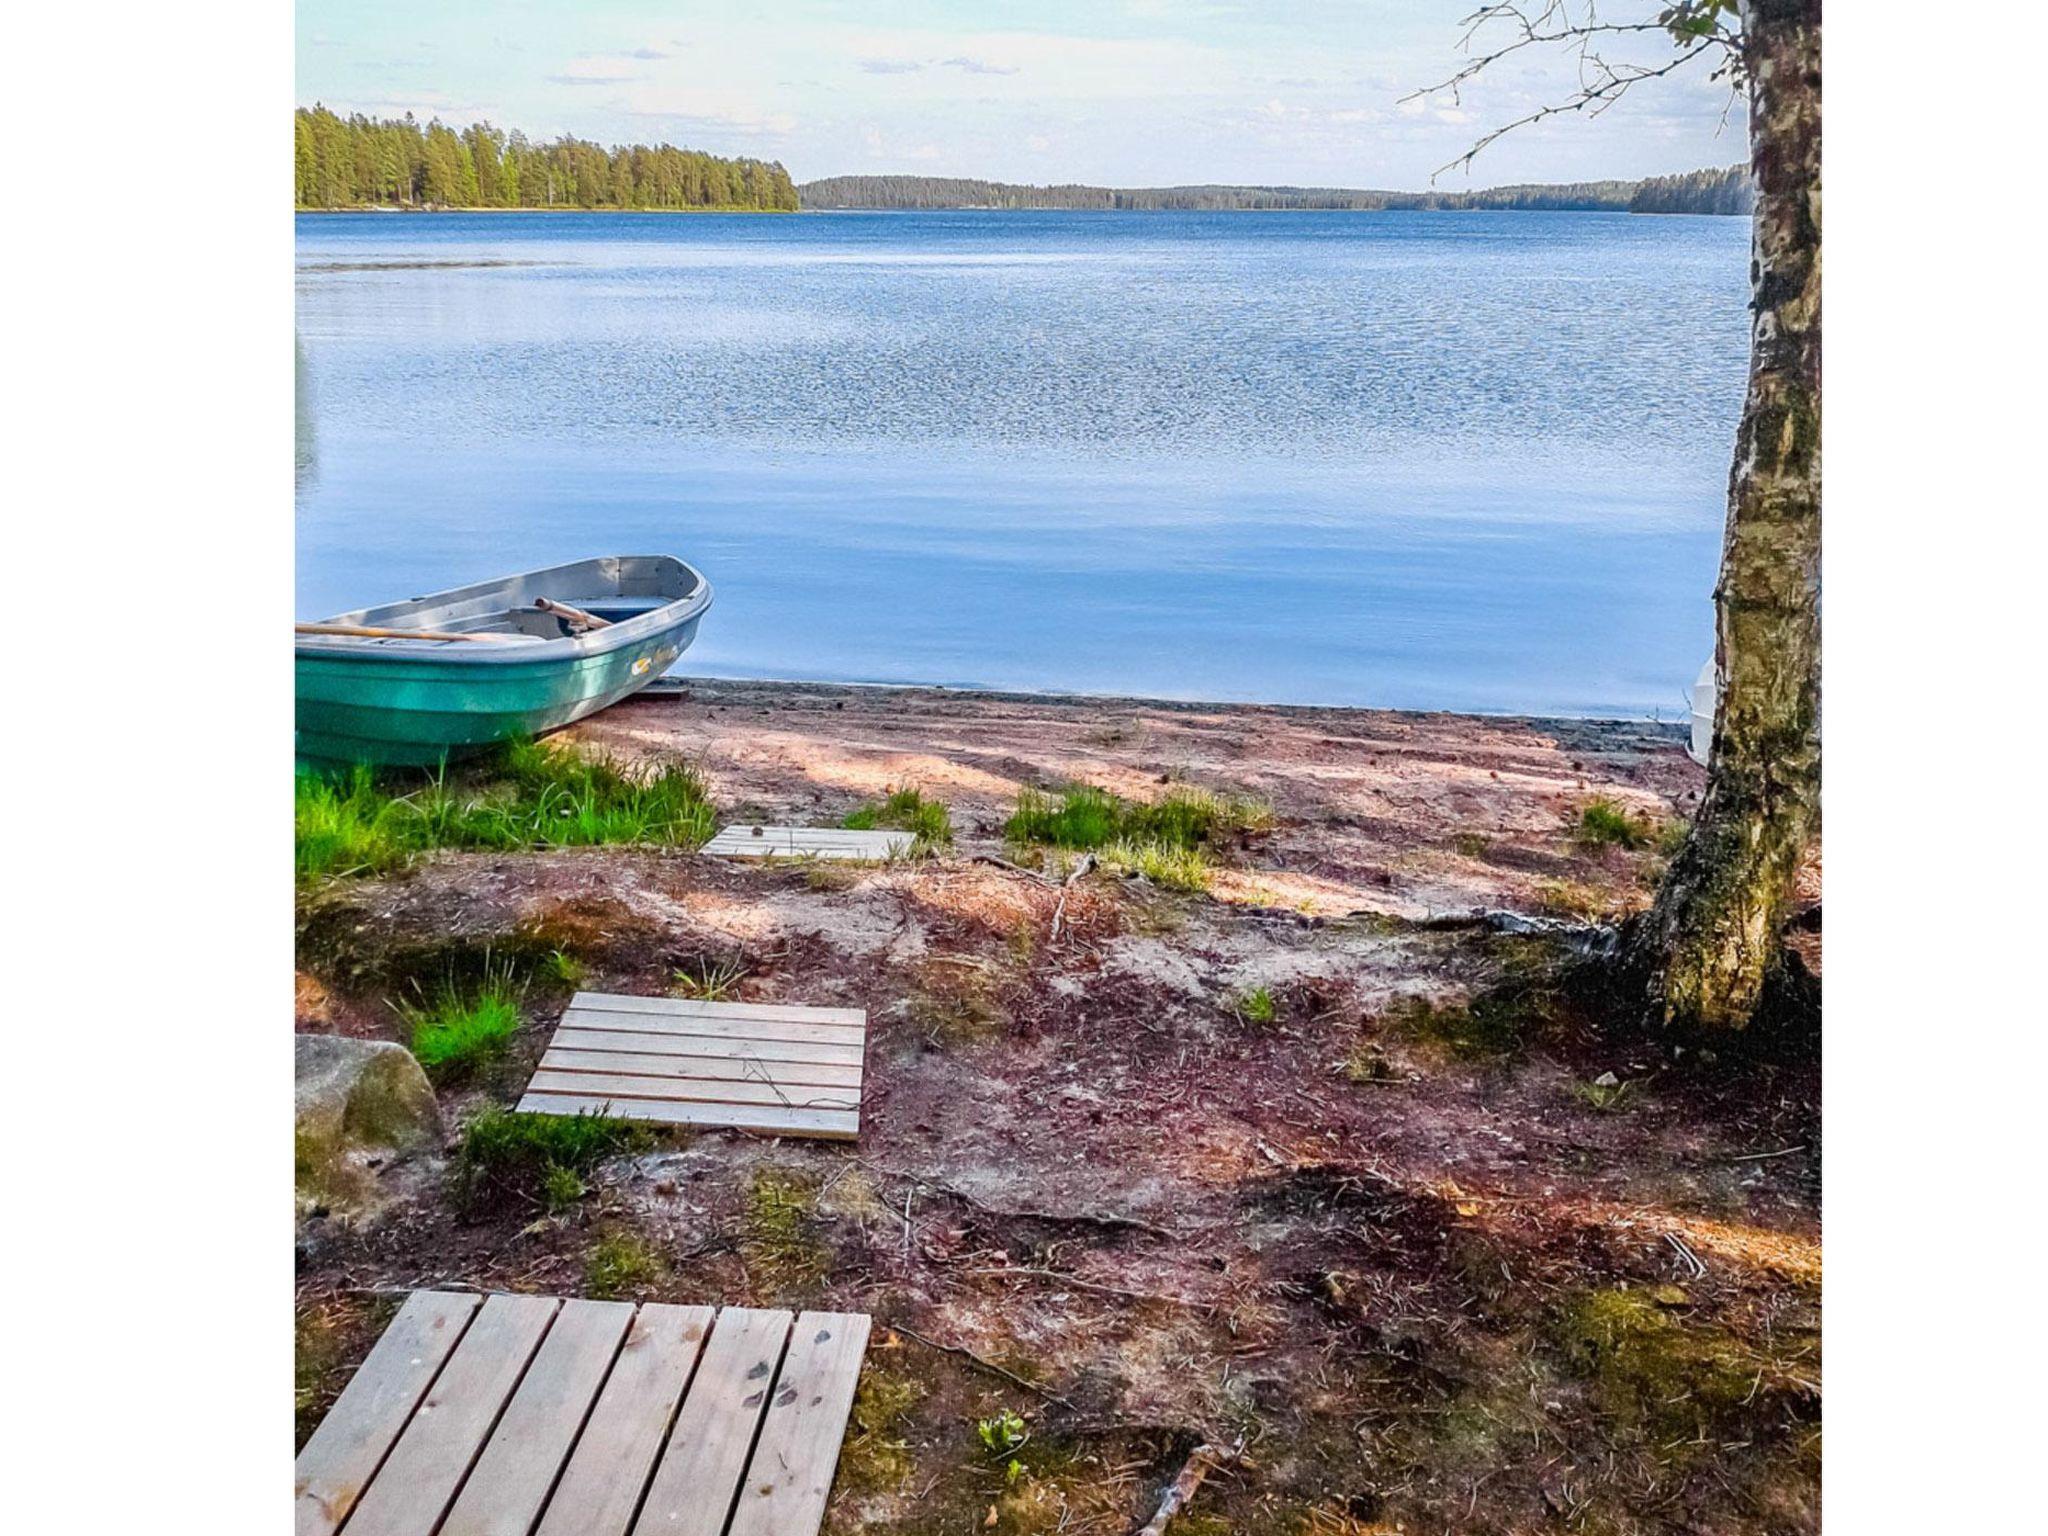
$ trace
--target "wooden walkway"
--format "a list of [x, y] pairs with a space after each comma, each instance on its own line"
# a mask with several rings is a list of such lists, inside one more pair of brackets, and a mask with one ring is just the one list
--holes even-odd
[[867, 1015], [860, 1009], [708, 1002], [581, 992], [573, 998], [517, 1108], [526, 1111], [564, 1114], [606, 1112], [619, 1118], [845, 1140], [858, 1139]]
[[847, 861], [884, 861], [909, 854], [916, 838], [907, 831], [863, 830], [746, 825], [727, 826], [702, 849], [708, 855], [744, 858], [811, 858]]
[[295, 1516], [298, 1536], [812, 1536], [820, 1529], [869, 1332], [867, 1315], [701, 1307], [420, 1291], [411, 1295], [296, 1459]]

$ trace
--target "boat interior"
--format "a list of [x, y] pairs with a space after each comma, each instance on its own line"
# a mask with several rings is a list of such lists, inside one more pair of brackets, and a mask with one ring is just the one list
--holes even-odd
[[[505, 641], [553, 642], [590, 632], [583, 615], [604, 625], [618, 624], [690, 599], [705, 586], [700, 574], [667, 555], [592, 559], [334, 616], [319, 623], [323, 627], [426, 632], [430, 635], [493, 637]], [[394, 644], [404, 636], [337, 636], [370, 644]], [[569, 612], [549, 611], [540, 602], [559, 604]]]

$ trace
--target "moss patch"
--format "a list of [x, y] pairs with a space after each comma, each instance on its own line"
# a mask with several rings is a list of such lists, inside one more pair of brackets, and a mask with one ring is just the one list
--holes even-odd
[[640, 1234], [625, 1228], [609, 1228], [600, 1233], [586, 1260], [584, 1275], [584, 1293], [591, 1297], [605, 1300], [638, 1297], [666, 1277], [669, 1270], [659, 1251]]
[[1772, 1363], [1713, 1325], [1689, 1320], [1653, 1290], [1615, 1288], [1585, 1291], [1568, 1298], [1556, 1314], [1551, 1335], [1569, 1371], [1591, 1385], [1601, 1411], [1619, 1427], [1659, 1441], [1752, 1438], [1781, 1412], [1785, 1380]]
[[737, 1244], [760, 1299], [787, 1296], [805, 1297], [816, 1291], [825, 1274], [829, 1256], [819, 1231], [816, 1181], [765, 1167], [756, 1172], [746, 1191]]

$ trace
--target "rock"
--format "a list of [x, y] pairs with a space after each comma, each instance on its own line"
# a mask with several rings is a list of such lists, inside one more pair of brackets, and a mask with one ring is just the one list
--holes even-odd
[[1616, 1074], [1610, 1070], [1602, 1073], [1592, 1081], [1595, 1087], [1617, 1087], [1620, 1081]]
[[445, 1140], [437, 1103], [423, 1070], [410, 1052], [393, 1043], [314, 1034], [295, 1035], [295, 1182], [300, 1217], [318, 1212], [360, 1216], [369, 1214], [390, 1198], [379, 1169], [406, 1155], [438, 1148]]

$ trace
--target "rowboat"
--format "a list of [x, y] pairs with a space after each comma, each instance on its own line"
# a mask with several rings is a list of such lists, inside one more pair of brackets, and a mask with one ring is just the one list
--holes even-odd
[[668, 555], [592, 558], [295, 625], [297, 754], [312, 761], [428, 765], [514, 737], [539, 735], [601, 710], [662, 675], [691, 642], [713, 596], [710, 584], [696, 569]]

